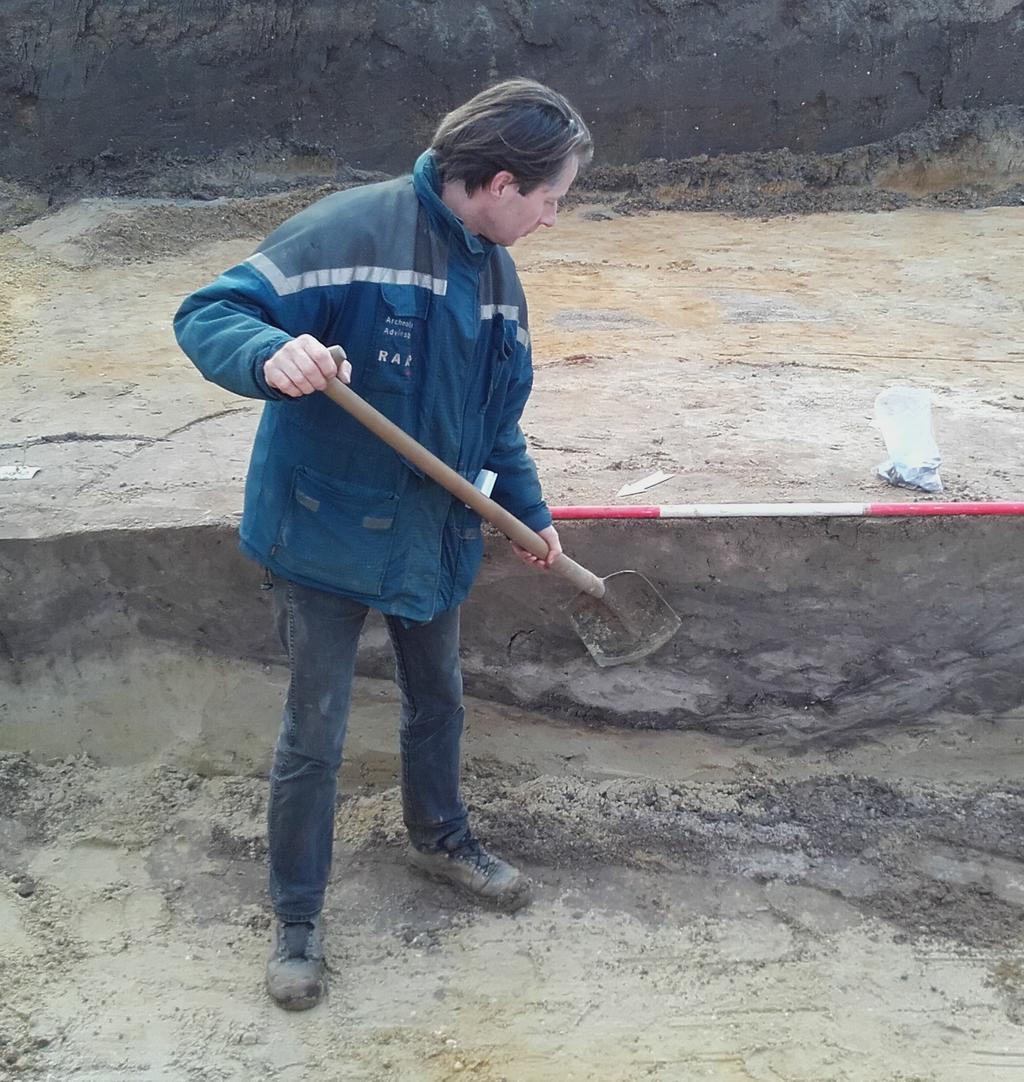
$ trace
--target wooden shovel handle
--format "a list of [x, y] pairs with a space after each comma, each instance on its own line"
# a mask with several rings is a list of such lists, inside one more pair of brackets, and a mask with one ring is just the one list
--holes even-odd
[[[358, 421], [459, 500], [469, 506], [516, 544], [543, 560], [548, 554], [548, 545], [539, 535], [457, 473], [392, 422], [337, 378], [331, 378], [323, 392]], [[552, 564], [552, 569], [570, 581], [579, 589], [596, 597], [602, 597], [606, 591], [603, 580], [561, 553]], [[332, 347], [332, 354], [339, 363], [344, 357], [341, 351], [333, 352], [338, 347]]]

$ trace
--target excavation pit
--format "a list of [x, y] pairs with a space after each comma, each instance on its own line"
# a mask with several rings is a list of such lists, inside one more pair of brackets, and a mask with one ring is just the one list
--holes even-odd
[[[325, 922], [332, 988], [325, 1004], [302, 1018], [277, 1013], [260, 987], [270, 925], [265, 904], [265, 773], [286, 679], [258, 569], [238, 556], [234, 534], [243, 470], [258, 407], [206, 385], [175, 351], [168, 322], [180, 297], [241, 256], [299, 196], [233, 201], [84, 202], [2, 235], [2, 463], [40, 472], [5, 484], [0, 625], [0, 953], [4, 974], [0, 1059], [15, 1077], [110, 1082], [200, 1079], [633, 1080], [979, 1082], [1024, 1071], [1024, 826], [1020, 518], [744, 517], [726, 520], [562, 523], [566, 548], [601, 575], [629, 563], [650, 576], [684, 620], [680, 635], [640, 666], [597, 671], [564, 618], [569, 591], [521, 568], [495, 536], [463, 620], [469, 712], [464, 788], [481, 835], [538, 881], [535, 906], [514, 918], [475, 910], [412, 877], [403, 862], [394, 693], [383, 626], [367, 627], [337, 819], [337, 854]], [[630, 217], [609, 203], [576, 205], [555, 232], [516, 249], [532, 308], [538, 383], [525, 423], [552, 504], [616, 503], [620, 486], [661, 470], [672, 477], [633, 503], [924, 500], [886, 487], [874, 472], [885, 452], [870, 422], [874, 394], [897, 381], [931, 388], [948, 499], [1011, 500], [1024, 490], [1019, 453], [1019, 248], [1024, 219], [1018, 207], [754, 219], [663, 212]]]

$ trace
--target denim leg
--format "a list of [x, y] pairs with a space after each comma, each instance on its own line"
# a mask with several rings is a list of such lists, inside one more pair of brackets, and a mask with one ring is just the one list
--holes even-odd
[[347, 725], [357, 646], [367, 609], [354, 601], [278, 579], [273, 593], [276, 621], [290, 663], [290, 683], [270, 778], [268, 825], [271, 901], [279, 920], [298, 921], [313, 919], [322, 908], [332, 857], [337, 778]]
[[404, 628], [398, 618], [386, 618], [396, 658], [396, 676], [402, 699], [400, 742], [402, 769], [403, 816], [412, 844], [422, 849], [451, 848], [467, 830], [467, 813], [459, 790], [460, 744], [464, 717], [461, 670], [459, 660], [459, 609], [453, 609], [424, 624]]

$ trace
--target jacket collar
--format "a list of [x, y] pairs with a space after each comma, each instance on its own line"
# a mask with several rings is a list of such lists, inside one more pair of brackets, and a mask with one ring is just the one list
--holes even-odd
[[416, 161], [413, 172], [414, 189], [435, 228], [442, 233], [452, 233], [472, 255], [487, 255], [495, 246], [492, 242], [481, 236], [470, 233], [463, 223], [441, 199], [442, 183], [434, 152], [427, 149]]

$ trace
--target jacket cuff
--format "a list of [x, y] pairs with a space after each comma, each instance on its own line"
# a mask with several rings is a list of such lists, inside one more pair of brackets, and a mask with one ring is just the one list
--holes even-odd
[[270, 400], [279, 400], [288, 397], [267, 383], [264, 373], [264, 366], [267, 360], [291, 338], [285, 337], [283, 341], [257, 351], [252, 370], [253, 380], [266, 398]]
[[532, 507], [519, 515], [521, 521], [534, 531], [538, 532], [552, 525], [553, 521], [550, 511], [545, 502]]

